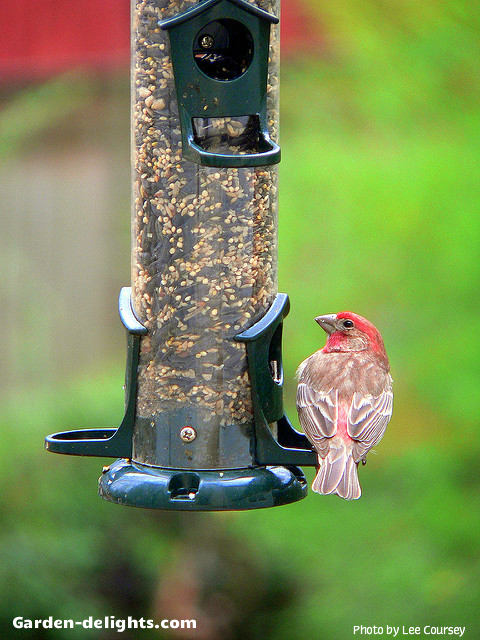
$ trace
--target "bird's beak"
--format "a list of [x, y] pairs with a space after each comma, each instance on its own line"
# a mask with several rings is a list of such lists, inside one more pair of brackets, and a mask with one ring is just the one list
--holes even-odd
[[316, 316], [315, 320], [325, 331], [329, 335], [335, 331], [336, 327], [335, 325], [336, 321], [336, 314], [325, 314], [327, 315]]

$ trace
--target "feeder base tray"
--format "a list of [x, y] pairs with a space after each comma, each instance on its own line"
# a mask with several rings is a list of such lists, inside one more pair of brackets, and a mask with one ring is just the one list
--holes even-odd
[[105, 469], [99, 480], [99, 495], [105, 499], [119, 504], [144, 508], [193, 511], [245, 510], [283, 505], [300, 500], [307, 496], [307, 483], [302, 471], [297, 467], [274, 466], [208, 471], [169, 469], [154, 467], [137, 463], [127, 459], [120, 459]]

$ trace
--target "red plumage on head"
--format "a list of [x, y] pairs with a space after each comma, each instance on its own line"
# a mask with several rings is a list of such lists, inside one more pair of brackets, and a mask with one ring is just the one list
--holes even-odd
[[[380, 333], [372, 323], [364, 317], [349, 311], [343, 311], [336, 314], [337, 319], [349, 319], [353, 321], [356, 329], [364, 334], [368, 337], [370, 348], [380, 356], [386, 358], [386, 353], [382, 337]], [[336, 332], [329, 337], [331, 338], [341, 332]]]

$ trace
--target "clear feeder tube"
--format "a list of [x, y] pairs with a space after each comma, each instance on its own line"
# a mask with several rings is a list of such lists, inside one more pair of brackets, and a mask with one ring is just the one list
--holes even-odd
[[[218, 469], [252, 465], [250, 438], [253, 425], [252, 400], [245, 345], [233, 338], [266, 314], [277, 292], [277, 166], [250, 168], [209, 168], [184, 159], [168, 32], [159, 28], [158, 23], [199, 3], [188, 0], [132, 0], [132, 146], [133, 164], [132, 249], [132, 302], [137, 317], [149, 331], [141, 342], [133, 458], [136, 462], [163, 467]], [[278, 143], [279, 79], [279, 25], [271, 26], [267, 103], [268, 125], [271, 138]], [[239, 118], [211, 119], [202, 119], [196, 132], [200, 140], [212, 139], [235, 148], [237, 153], [248, 152], [248, 145], [231, 139], [245, 134], [245, 124]], [[182, 427], [191, 426], [196, 430], [195, 446], [188, 447], [179, 440]], [[262, 0], [251, 3], [275, 15], [279, 16], [279, 0]]]

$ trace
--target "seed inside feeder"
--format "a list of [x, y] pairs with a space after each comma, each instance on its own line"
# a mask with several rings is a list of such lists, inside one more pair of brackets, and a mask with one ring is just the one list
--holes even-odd
[[[215, 169], [201, 166], [183, 158], [178, 109], [167, 32], [158, 29], [158, 22], [196, 5], [194, 1], [134, 0], [135, 28], [133, 46], [133, 122], [134, 192], [132, 218], [133, 257], [132, 262], [132, 296], [136, 314], [148, 330], [148, 336], [142, 340], [138, 378], [137, 413], [139, 417], [134, 436], [134, 460], [150, 464], [169, 467], [162, 447], [152, 446], [152, 428], [147, 432], [142, 426], [153, 421], [161, 437], [162, 419], [166, 425], [181, 412], [187, 422], [205, 425], [203, 432], [217, 435], [204, 442], [200, 436], [194, 443], [212, 450], [211, 468], [227, 468], [229, 463], [216, 450], [212, 439], [235, 438], [242, 428], [248, 430], [253, 420], [245, 345], [234, 340], [234, 336], [251, 325], [266, 313], [277, 292], [277, 167]], [[197, 118], [194, 124], [197, 142], [206, 149], [237, 154], [256, 150], [258, 125], [253, 115], [239, 117]], [[278, 140], [278, 27], [272, 24], [267, 101], [271, 137]], [[278, 14], [278, 3], [270, 0], [252, 3], [271, 13]], [[245, 467], [252, 463], [247, 436], [235, 446], [245, 446]], [[195, 450], [190, 460], [185, 459], [185, 468], [196, 467]]]

